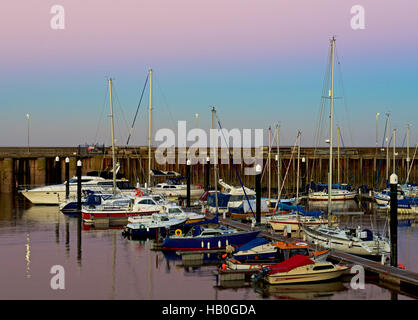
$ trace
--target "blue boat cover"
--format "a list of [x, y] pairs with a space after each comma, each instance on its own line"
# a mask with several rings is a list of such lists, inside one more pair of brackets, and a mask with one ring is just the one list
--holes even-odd
[[278, 208], [282, 210], [292, 210], [297, 211], [301, 213], [305, 216], [319, 217], [323, 214], [322, 213], [321, 211], [305, 211], [302, 206], [289, 205], [281, 203], [279, 203]]
[[269, 243], [270, 242], [266, 239], [262, 237], [258, 237], [243, 245], [236, 249], [236, 252], [242, 251], [246, 251], [258, 246]]
[[[219, 193], [218, 194], [218, 206], [221, 207], [227, 207], [230, 196], [229, 194]], [[216, 194], [209, 194], [207, 198], [207, 202], [208, 206], [212, 207], [216, 207]]]

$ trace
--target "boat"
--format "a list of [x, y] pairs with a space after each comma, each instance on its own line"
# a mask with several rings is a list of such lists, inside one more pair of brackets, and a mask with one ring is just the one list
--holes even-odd
[[257, 280], [261, 278], [266, 282], [272, 285], [296, 283], [307, 283], [323, 281], [327, 281], [339, 278], [341, 276], [349, 269], [347, 266], [339, 264], [335, 265], [330, 262], [316, 262], [303, 255], [295, 255], [290, 258], [282, 262], [263, 268], [260, 272], [254, 279]]
[[302, 229], [306, 237], [306, 241], [313, 244], [321, 246], [328, 249], [333, 249], [362, 256], [374, 256], [379, 257], [387, 255], [390, 251], [390, 244], [388, 239], [374, 234], [368, 229], [361, 229], [360, 225], [357, 229], [341, 229], [338, 227], [334, 227], [326, 225], [322, 225], [317, 227], [313, 227], [305, 225], [302, 225]]
[[[65, 200], [66, 192], [66, 183], [61, 184], [48, 185], [39, 187], [27, 190], [20, 191], [22, 192], [20, 193], [32, 203], [36, 205], [59, 205], [60, 202]], [[99, 184], [99, 182], [105, 182], [106, 179], [96, 176], [81, 176], [81, 182], [82, 190], [96, 190], [105, 191]], [[69, 181], [69, 186], [70, 196], [76, 196], [77, 188], [77, 177], [72, 177]]]
[[[357, 194], [354, 190], [351, 190], [351, 186], [344, 184], [333, 184], [331, 191], [331, 201], [343, 201], [356, 199], [355, 198]], [[308, 195], [308, 199], [311, 201], [328, 201], [328, 185], [319, 185], [317, 186], [322, 187], [322, 191], [313, 192], [312, 188]]]
[[[312, 213], [306, 212], [305, 214], [298, 212], [293, 212], [289, 214], [276, 214], [270, 217], [271, 218], [267, 221], [275, 232], [283, 232], [286, 227], [288, 231], [294, 232], [292, 231], [298, 231], [301, 229], [301, 225], [316, 226], [326, 224], [328, 224], [328, 219], [324, 219], [321, 212], [317, 213], [313, 212]], [[290, 230], [288, 229], [290, 225]]]
[[[205, 221], [206, 220], [206, 216], [202, 214], [198, 214], [193, 212], [185, 212], [180, 206], [174, 205], [162, 204], [162, 206], [160, 212], [163, 213], [167, 214], [169, 218], [185, 219], [185, 224], [191, 224], [197, 222]], [[129, 217], [128, 220], [129, 223], [134, 223], [143, 221], [145, 219], [149, 219], [152, 217], [148, 215], [143, 215], [139, 216]]]
[[152, 213], [151, 218], [138, 222], [128, 223], [123, 232], [122, 231], [123, 236], [128, 236], [134, 238], [140, 238], [155, 237], [160, 235], [165, 236], [169, 234], [170, 230], [175, 230], [181, 228], [186, 221], [186, 218], [181, 219], [169, 217], [167, 213]]
[[92, 204], [88, 203], [82, 207], [82, 218], [85, 223], [94, 223], [98, 220], [107, 219], [118, 221], [124, 221], [128, 222], [128, 217], [147, 215], [151, 215], [154, 213], [159, 213], [162, 209], [161, 205], [151, 197], [145, 196], [139, 197], [115, 196], [109, 197], [106, 202], [102, 202], [102, 197], [93, 195], [89, 197], [94, 197], [97, 202]]
[[178, 251], [187, 250], [200, 250], [205, 251], [225, 249], [228, 246], [236, 247], [248, 242], [256, 238], [260, 231], [250, 231], [252, 232], [241, 231], [223, 226], [217, 228], [201, 227], [197, 225], [190, 230], [187, 234], [175, 235], [167, 237], [162, 244], [162, 250], [174, 250]]
[[[256, 203], [256, 195], [255, 191], [244, 186], [235, 187], [225, 183], [222, 179], [219, 179], [219, 183], [224, 189], [224, 193], [229, 195], [227, 206], [227, 214], [232, 218], [240, 219], [244, 219], [252, 217], [255, 213]], [[266, 200], [261, 200], [261, 215], [267, 215], [271, 214], [271, 213]]]
[[[390, 188], [386, 188], [380, 192], [374, 192], [374, 198], [377, 204], [382, 206], [387, 205], [390, 203], [390, 197], [391, 191], [390, 193]], [[405, 197], [405, 195], [403, 191], [400, 186], [398, 186], [397, 195], [398, 202], [399, 200], [403, 200]]]
[[[183, 179], [186, 177], [181, 177], [174, 179], [168, 179], [166, 182], [160, 183], [151, 188], [151, 193], [158, 194], [162, 195], [166, 197], [183, 198], [187, 198], [187, 185], [178, 183], [179, 179]], [[190, 200], [197, 200], [204, 194], [204, 189], [200, 186], [194, 185], [190, 185]]]
[[331, 250], [314, 251], [310, 251], [308, 243], [304, 242], [293, 242], [289, 243], [280, 241], [276, 242], [270, 242], [264, 238], [255, 238], [255, 239], [242, 246], [238, 247], [232, 257], [233, 260], [237, 261], [241, 264], [244, 262], [248, 263], [251, 262], [275, 262], [275, 263], [283, 261], [297, 254], [302, 254], [310, 257], [316, 261], [325, 261]]

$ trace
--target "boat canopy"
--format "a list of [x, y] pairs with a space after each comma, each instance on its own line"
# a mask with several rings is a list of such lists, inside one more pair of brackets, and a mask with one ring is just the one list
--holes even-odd
[[292, 210], [300, 212], [301, 214], [305, 216], [315, 217], [319, 217], [323, 214], [322, 213], [321, 211], [305, 211], [302, 206], [289, 205], [284, 203], [279, 203], [278, 205], [278, 209], [281, 210], [287, 210], [292, 211]]
[[261, 245], [268, 244], [269, 242], [268, 240], [262, 237], [258, 237], [260, 238], [256, 238], [245, 244], [237, 248], [236, 252], [243, 251], [247, 251], [253, 248]]
[[[227, 207], [230, 196], [229, 194], [219, 193], [218, 194], [218, 207]], [[211, 207], [216, 207], [216, 195], [215, 193], [213, 194], [209, 194], [207, 198], [207, 205]]]
[[288, 272], [298, 267], [305, 266], [305, 265], [314, 264], [314, 262], [307, 257], [303, 255], [295, 255], [290, 258], [284, 261], [274, 265], [267, 267], [270, 269], [269, 274], [279, 273], [284, 272]]
[[[315, 192], [324, 190], [328, 191], [328, 184], [316, 184], [312, 181], [306, 186], [306, 190], [307, 192], [310, 190]], [[352, 186], [347, 184], [332, 184], [332, 189], [334, 189], [352, 191]]]

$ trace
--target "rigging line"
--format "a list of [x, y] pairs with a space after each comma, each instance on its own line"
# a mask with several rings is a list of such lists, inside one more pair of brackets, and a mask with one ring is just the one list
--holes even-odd
[[280, 201], [281, 194], [285, 184], [290, 167], [293, 157], [293, 156], [296, 152], [296, 145], [298, 140], [298, 136], [293, 146], [293, 148], [291, 148], [292, 152], [291, 153], [291, 157], [289, 161], [283, 182], [281, 186], [280, 192], [279, 192], [277, 201], [275, 207], [273, 211], [273, 215], [274, 215], [278, 207], [278, 205]]
[[147, 72], [147, 74], [146, 79], [143, 88], [138, 105], [136, 111], [132, 124], [130, 131], [129, 129], [129, 134], [127, 139], [126, 146], [128, 146], [131, 136], [131, 135], [133, 132], [134, 127], [135, 123], [138, 113], [143, 97], [145, 91], [149, 76]]
[[107, 99], [108, 87], [108, 83], [106, 80], [106, 86], [105, 90], [104, 97], [101, 114], [99, 118], [99, 119], [96, 132], [94, 139], [94, 141], [96, 144], [98, 143], [97, 140], [100, 128], [101, 128], [101, 124], [105, 110], [107, 105], [106, 103]]
[[220, 123], [220, 120], [215, 111], [215, 117], [217, 118], [219, 127], [220, 127], [221, 131], [225, 141], [232, 164], [240, 182], [242, 188], [245, 196], [248, 203], [253, 216], [255, 219], [255, 215], [250, 202], [248, 198], [248, 196], [243, 185], [242, 181], [235, 164], [234, 164], [232, 156], [230, 151], [228, 142], [227, 142]]
[[[324, 112], [325, 106], [325, 99], [324, 99], [326, 92], [327, 87], [329, 80], [330, 67], [331, 61], [330, 57], [332, 52], [328, 51], [328, 55], [327, 59], [326, 70], [324, 76], [323, 82], [322, 93], [320, 101], [319, 112], [317, 120], [317, 128], [314, 137], [314, 150], [313, 155], [314, 157], [312, 165], [314, 168], [316, 160], [315, 156], [320, 142], [319, 142], [322, 135], [322, 132], [321, 125], [323, 121]], [[311, 170], [311, 175], [310, 180], [312, 181], [314, 170]]]
[[409, 169], [407, 176], [407, 181], [409, 181], [410, 172], [411, 172], [415, 158], [417, 152], [418, 144], [417, 142], [415, 149], [413, 158], [410, 166]]
[[[400, 159], [400, 157], [398, 157], [398, 158], [395, 165], [395, 171], [396, 171], [399, 165]], [[403, 149], [406, 141], [406, 133], [405, 133], [403, 141], [402, 147]]]
[[344, 82], [343, 84], [342, 70], [341, 63], [338, 54], [338, 50], [336, 50], [337, 65], [337, 69], [339, 74], [339, 80], [341, 87], [344, 103], [346, 114], [347, 119], [348, 123], [349, 131], [351, 141], [351, 145], [354, 146], [352, 134], [352, 126], [350, 114], [348, 111], [348, 105], [345, 91]]
[[380, 153], [379, 165], [378, 172], [376, 179], [376, 183], [375, 186], [376, 190], [378, 188], [378, 184], [380, 180], [380, 172], [382, 168], [383, 163], [382, 158], [382, 148], [384, 147], [385, 137], [386, 137], [387, 125], [388, 121], [385, 121], [385, 126], [384, 133], [382, 137], [382, 143]]
[[[351, 179], [353, 179], [350, 181], [353, 181], [353, 185], [357, 184], [356, 183], [355, 177], [353, 173], [349, 164], [349, 161], [348, 156], [346, 153], [346, 158], [348, 170], [351, 175]], [[345, 148], [344, 142], [343, 138], [341, 134], [341, 129], [340, 131], [340, 136], [343, 148]], [[348, 181], [348, 176], [347, 179]]]
[[162, 87], [159, 82], [158, 78], [155, 79], [156, 86], [163, 99], [164, 104], [163, 104], [167, 110], [171, 119], [172, 122], [175, 128], [176, 125], [176, 121], [175, 121], [170, 109], [169, 104], [168, 106], [167, 100], [162, 89]]
[[[125, 123], [126, 128], [129, 128], [128, 122], [127, 122], [124, 111], [122, 105], [119, 100], [116, 88], [116, 86], [114, 86], [114, 96], [115, 94], [117, 104], [118, 104], [121, 111], [122, 117], [122, 119]], [[122, 134], [122, 132], [119, 127], [120, 133], [121, 136]]]
[[[271, 152], [273, 145], [276, 141], [277, 126], [274, 133], [273, 141], [272, 139], [271, 144], [268, 150], [268, 154], [270, 154], [270, 158], [271, 158]], [[261, 181], [263, 181], [264, 175], [266, 171], [267, 166], [264, 166], [261, 178]], [[270, 166], [271, 168], [271, 162], [270, 164], [271, 159], [269, 159], [268, 160]]]

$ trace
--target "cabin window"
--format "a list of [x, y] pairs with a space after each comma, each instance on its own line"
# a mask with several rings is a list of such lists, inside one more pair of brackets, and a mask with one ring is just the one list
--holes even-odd
[[313, 268], [314, 271], [321, 270], [333, 269], [334, 267], [331, 265], [319, 265], [321, 266], [317, 266]]
[[308, 249], [294, 249], [290, 250], [290, 257], [294, 256], [295, 255], [303, 255], [307, 256], [309, 253], [308, 254]]

